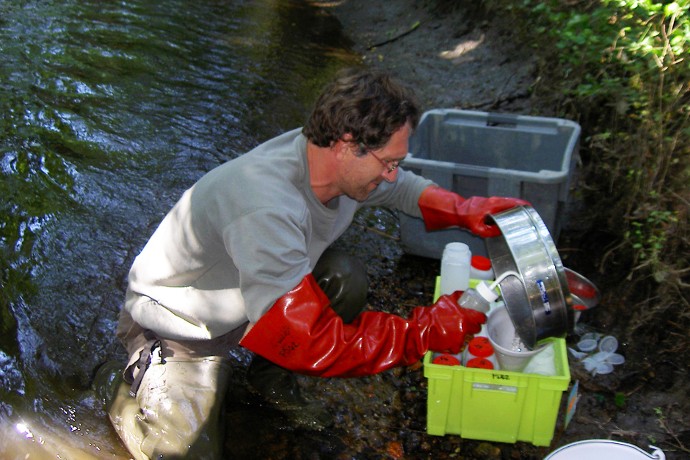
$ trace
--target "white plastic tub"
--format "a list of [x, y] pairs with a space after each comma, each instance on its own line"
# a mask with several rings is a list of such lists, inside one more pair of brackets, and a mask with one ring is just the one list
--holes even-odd
[[646, 452], [634, 445], [612, 440], [601, 440], [593, 439], [571, 443], [560, 448], [548, 455], [544, 460], [647, 460], [651, 459], [660, 460], [665, 460], [665, 454], [660, 449], [650, 446], [653, 450], [651, 454]]

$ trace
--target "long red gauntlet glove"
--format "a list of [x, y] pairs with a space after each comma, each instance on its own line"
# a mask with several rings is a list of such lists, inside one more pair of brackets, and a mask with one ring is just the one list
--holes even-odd
[[298, 286], [276, 301], [269, 311], [256, 323], [239, 343], [246, 348], [289, 370], [305, 374], [326, 377], [352, 377], [374, 374], [393, 367], [409, 365], [417, 361], [429, 350], [458, 353], [465, 340], [465, 335], [479, 333], [482, 323], [487, 319], [483, 313], [461, 308], [456, 303], [457, 297], [443, 296], [433, 305], [428, 307], [416, 307], [409, 319], [381, 312], [363, 312], [351, 323], [345, 324], [329, 305], [329, 300], [318, 285], [313, 276], [309, 273]]
[[477, 236], [486, 238], [500, 235], [500, 230], [494, 225], [486, 224], [486, 218], [489, 214], [493, 214], [521, 205], [530, 205], [527, 201], [515, 198], [493, 197], [486, 198], [482, 197], [472, 197], [466, 200], [457, 194], [436, 186], [426, 187], [421, 195], [418, 202], [427, 230], [437, 230], [456, 226], [468, 229]]

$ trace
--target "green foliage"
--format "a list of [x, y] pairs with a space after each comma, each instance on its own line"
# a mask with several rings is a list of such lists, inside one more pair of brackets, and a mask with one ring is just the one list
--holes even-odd
[[688, 86], [690, 81], [690, 0], [667, 1], [639, 0], [603, 0], [590, 2], [523, 0], [519, 2], [486, 1], [486, 7], [516, 16], [530, 42], [539, 44], [539, 54], [546, 63], [544, 69], [553, 85], [552, 92], [559, 95], [560, 115], [578, 119], [583, 126], [584, 192], [591, 204], [592, 221], [617, 237], [616, 251], [630, 253], [636, 280], [650, 279], [659, 282], [674, 282], [687, 289], [680, 276], [690, 263], [688, 252], [687, 217], [690, 204], [690, 95]]
[[617, 408], [623, 408], [626, 406], [628, 397], [623, 393], [621, 392], [616, 392], [614, 396], [614, 402]]
[[[552, 115], [578, 120], [582, 127], [577, 195], [583, 202], [582, 211], [572, 218], [578, 221], [578, 234], [570, 235], [569, 246], [583, 246], [588, 254], [598, 254], [590, 261], [592, 269], [606, 274], [608, 300], [619, 302], [608, 306], [633, 347], [643, 349], [648, 337], [658, 343], [660, 352], [673, 360], [690, 352], [687, 330], [690, 326], [690, 280], [690, 231], [688, 224], [690, 205], [690, 0], [665, 1], [651, 0], [521, 0], [514, 2], [484, 0], [485, 12], [510, 16], [524, 42], [534, 44], [534, 53], [542, 64], [533, 88]], [[616, 398], [616, 405], [625, 402]]]

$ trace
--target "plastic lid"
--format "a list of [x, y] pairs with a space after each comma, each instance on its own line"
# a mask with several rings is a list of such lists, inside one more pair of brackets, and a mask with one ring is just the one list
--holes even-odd
[[588, 339], [583, 339], [578, 342], [577, 346], [580, 351], [586, 352], [590, 352], [596, 349], [597, 345], [597, 341], [595, 339], [591, 339], [587, 338]]
[[588, 355], [588, 353], [578, 351], [572, 348], [568, 347], [568, 349], [574, 358], [580, 360], [587, 357]]
[[440, 354], [433, 359], [431, 363], [435, 364], [452, 366], [456, 365], [458, 366], [462, 363], [454, 356], [449, 354]]
[[605, 361], [597, 361], [591, 357], [583, 359], [583, 362], [585, 369], [595, 375], [600, 374], [607, 374], [613, 372], [613, 365]]
[[582, 335], [581, 340], [590, 339], [597, 341], [602, 337], [602, 334], [595, 332], [589, 332]]
[[468, 347], [468, 352], [476, 357], [485, 358], [492, 355], [494, 352], [493, 347], [489, 341], [488, 337], [480, 336], [482, 337], [475, 337], [469, 342]]
[[471, 257], [471, 266], [479, 270], [485, 271], [489, 271], [492, 267], [490, 259], [484, 256], [479, 255], [475, 255]]
[[484, 358], [474, 358], [470, 360], [467, 363], [466, 367], [469, 368], [493, 369], [494, 369], [494, 366], [492, 362]]
[[498, 298], [498, 294], [493, 290], [490, 287], [486, 282], [482, 281], [476, 285], [475, 289], [486, 301], [490, 302], [494, 302]]
[[608, 335], [602, 338], [599, 344], [599, 351], [605, 352], [612, 353], [616, 351], [618, 347], [618, 343], [617, 339], [613, 336]]
[[611, 353], [607, 361], [611, 364], [614, 365], [620, 365], [624, 363], [625, 362], [625, 358], [621, 355], [616, 353]]
[[608, 362], [603, 362], [599, 364], [595, 367], [597, 375], [598, 374], [608, 374], [612, 372], [613, 370], [613, 365]]
[[600, 351], [591, 355], [591, 357], [594, 361], [599, 362], [604, 362], [608, 361], [609, 357], [611, 356], [611, 352], [604, 352]]

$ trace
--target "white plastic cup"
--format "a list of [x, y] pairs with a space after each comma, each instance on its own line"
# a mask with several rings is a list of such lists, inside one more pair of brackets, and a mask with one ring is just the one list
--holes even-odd
[[520, 340], [506, 308], [503, 306], [491, 310], [487, 318], [487, 334], [492, 345], [499, 366], [501, 370], [520, 372], [524, 369], [532, 358], [543, 350], [543, 346], [530, 351]]
[[446, 245], [442, 256], [441, 273], [441, 295], [447, 295], [459, 290], [466, 291], [469, 287], [471, 259], [471, 253], [468, 245], [460, 242], [454, 242]]

